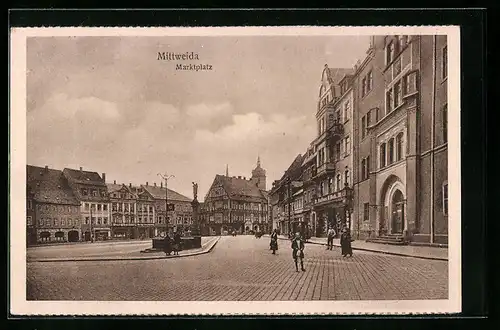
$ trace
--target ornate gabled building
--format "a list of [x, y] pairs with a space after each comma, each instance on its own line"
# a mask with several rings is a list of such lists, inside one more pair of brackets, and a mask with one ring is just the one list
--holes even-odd
[[48, 168], [48, 166], [42, 167], [27, 165], [27, 244], [34, 244], [44, 242], [73, 242], [81, 240], [81, 226], [80, 203], [76, 197], [64, 176], [62, 171]]
[[80, 202], [81, 206], [80, 212], [82, 216], [82, 231], [84, 236], [84, 240], [88, 241], [93, 239], [98, 240], [105, 240], [111, 238], [111, 226], [109, 204], [109, 198], [105, 181], [105, 172], [100, 177], [97, 172], [85, 171], [81, 166], [79, 170], [64, 168], [63, 174], [72, 190], [74, 194]]
[[268, 194], [265, 190], [266, 186], [266, 177], [265, 170], [261, 168], [260, 159], [259, 157], [256, 168], [252, 172], [252, 177], [249, 179], [240, 176], [231, 178], [226, 170], [226, 175], [216, 175], [212, 184], [206, 195], [201, 209], [202, 227], [202, 234], [209, 235], [217, 235], [229, 233], [234, 231], [240, 234], [246, 234], [257, 231], [268, 231]]

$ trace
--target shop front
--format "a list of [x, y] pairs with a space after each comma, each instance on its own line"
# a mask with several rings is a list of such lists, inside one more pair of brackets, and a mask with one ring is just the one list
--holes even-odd
[[117, 227], [112, 227], [111, 233], [111, 237], [114, 239], [134, 239], [137, 237], [136, 228], [133, 226], [115, 226]]

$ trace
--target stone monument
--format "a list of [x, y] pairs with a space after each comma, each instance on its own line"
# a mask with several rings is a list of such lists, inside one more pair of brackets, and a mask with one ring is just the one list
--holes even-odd
[[193, 221], [192, 229], [191, 234], [192, 232], [192, 236], [200, 236], [200, 229], [199, 212], [199, 208], [200, 204], [197, 199], [198, 185], [197, 183], [193, 182], [193, 201], [191, 202], [193, 213], [192, 217]]

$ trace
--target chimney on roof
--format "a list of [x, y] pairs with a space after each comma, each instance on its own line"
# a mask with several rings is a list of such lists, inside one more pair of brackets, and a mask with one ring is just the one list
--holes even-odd
[[163, 188], [163, 182], [161, 180], [160, 187]]
[[48, 172], [48, 167], [49, 166], [45, 165], [45, 171]]
[[116, 180], [114, 180], [114, 184], [116, 184]]
[[146, 182], [146, 186], [148, 186], [148, 182]]
[[156, 187], [157, 186], [155, 181], [154, 183], [154, 187]]
[[129, 183], [129, 187], [132, 187], [132, 185], [133, 184]]
[[241, 179], [241, 176], [238, 176], [238, 179]]
[[83, 171], [83, 169], [84, 168], [80, 167], [80, 171]]
[[102, 178], [105, 183], [106, 181], [106, 173], [103, 172], [102, 174]]

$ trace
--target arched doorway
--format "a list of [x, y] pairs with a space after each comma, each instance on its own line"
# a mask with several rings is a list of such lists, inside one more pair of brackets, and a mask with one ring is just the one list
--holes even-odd
[[391, 205], [391, 233], [396, 234], [403, 234], [404, 224], [404, 198], [402, 192], [398, 189], [392, 194]]
[[379, 198], [381, 206], [378, 210], [378, 235], [381, 236], [389, 234], [402, 235], [405, 229], [406, 214], [405, 205], [406, 200], [405, 197], [405, 187], [401, 180], [395, 175], [390, 175], [384, 183], [380, 192]]
[[249, 226], [246, 226], [245, 229], [245, 233], [248, 233], [250, 229]]
[[84, 241], [90, 241], [91, 239], [91, 233], [88, 231], [87, 230], [84, 234]]
[[79, 235], [78, 231], [73, 230], [68, 232], [68, 241], [71, 242], [77, 242], [79, 239]]

